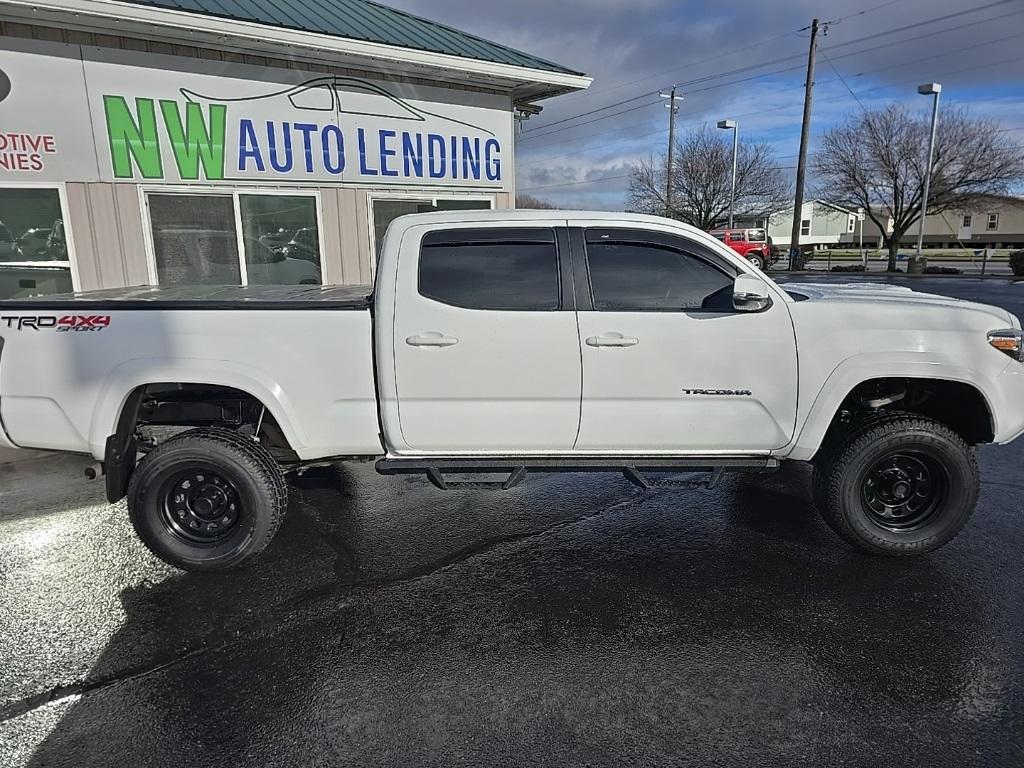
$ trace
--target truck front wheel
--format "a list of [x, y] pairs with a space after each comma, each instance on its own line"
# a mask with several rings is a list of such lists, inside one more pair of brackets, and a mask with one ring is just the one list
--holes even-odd
[[127, 501], [130, 518], [137, 533], [147, 548], [167, 563], [186, 570], [223, 570], [237, 565], [261, 552], [276, 533], [287, 507], [287, 488], [283, 474], [275, 459], [260, 444], [226, 429], [196, 429], [181, 434], [156, 447], [138, 465], [129, 484]]
[[975, 508], [979, 491], [979, 472], [974, 452], [959, 435], [938, 422], [911, 413], [887, 413], [866, 423], [826, 449], [815, 463], [814, 487], [817, 507], [832, 529], [854, 547], [871, 555], [910, 556], [932, 551], [951, 541], [967, 523]]

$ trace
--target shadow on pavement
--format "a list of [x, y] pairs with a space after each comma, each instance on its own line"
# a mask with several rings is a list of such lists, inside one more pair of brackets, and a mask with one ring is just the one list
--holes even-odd
[[[381, 765], [663, 763], [685, 756], [695, 764], [768, 764], [775, 760], [868, 764], [884, 758], [936, 765], [966, 757], [982, 733], [963, 710], [986, 706], [977, 682], [984, 633], [977, 584], [960, 579], [940, 556], [908, 561], [867, 559], [851, 554], [823, 528], [806, 500], [803, 475], [729, 481], [721, 493], [682, 497], [618, 491], [599, 500], [581, 495], [578, 509], [519, 528], [495, 526], [493, 503], [477, 494], [450, 495], [405, 518], [391, 501], [419, 493], [415, 485], [386, 486], [376, 499], [385, 506], [367, 514], [353, 489], [367, 482], [362, 470], [338, 469], [307, 476], [297, 486], [287, 526], [264, 558], [237, 572], [217, 575], [184, 574], [120, 593], [127, 619], [94, 666], [80, 698], [36, 751], [30, 765]], [[528, 491], [527, 499], [574, 488], [572, 479]], [[518, 505], [537, 507], [537, 499], [506, 502], [515, 521]], [[454, 529], [468, 530], [467, 539], [450, 541]]]

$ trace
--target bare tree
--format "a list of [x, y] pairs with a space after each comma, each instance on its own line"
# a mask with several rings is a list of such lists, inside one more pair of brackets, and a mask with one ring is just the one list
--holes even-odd
[[[666, 184], [666, 157], [642, 161], [630, 170], [629, 210], [673, 217], [704, 230], [712, 229], [728, 220], [732, 167], [732, 142], [718, 130], [705, 127], [685, 134], [677, 141], [672, 173], [672, 210], [668, 211], [665, 198]], [[763, 217], [785, 206], [790, 196], [789, 188], [772, 149], [765, 143], [741, 142], [738, 148], [735, 216], [745, 218]]]
[[[930, 122], [928, 118], [912, 114], [902, 107], [892, 106], [882, 110], [862, 112], [826, 133], [813, 161], [820, 194], [824, 197], [843, 200], [864, 208], [867, 216], [878, 227], [889, 254], [888, 270], [895, 271], [899, 246], [902, 238], [918, 220], [920, 216]], [[962, 109], [949, 109], [941, 116], [937, 134], [927, 213], [933, 214], [965, 206], [977, 194], [1005, 194], [1013, 183], [1024, 178], [1024, 147], [1014, 141], [991, 120], [973, 119]]]
[[549, 202], [528, 194], [517, 194], [515, 202], [516, 208], [523, 209], [554, 210], [557, 206]]

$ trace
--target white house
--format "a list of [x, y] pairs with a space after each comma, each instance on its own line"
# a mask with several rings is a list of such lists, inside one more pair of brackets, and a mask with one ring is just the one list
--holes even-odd
[[[1007, 248], [1024, 248], [1024, 198], [1011, 196], [980, 195], [967, 205], [930, 215], [926, 218], [923, 244], [924, 248], [963, 249], [975, 250], [986, 247]], [[882, 241], [878, 227], [868, 218], [864, 226], [864, 242], [867, 247], [880, 246]], [[913, 247], [917, 242], [918, 228], [916, 222], [901, 239], [902, 247]], [[842, 238], [843, 245], [855, 245], [858, 239], [855, 230]]]
[[[803, 203], [802, 209], [800, 243], [804, 247], [812, 246], [816, 250], [838, 245], [846, 235], [852, 234], [856, 238], [857, 226], [857, 213], [828, 201], [817, 199]], [[774, 246], [786, 249], [790, 245], [793, 225], [793, 210], [791, 208], [771, 214], [767, 217], [754, 220], [753, 225], [766, 228]]]

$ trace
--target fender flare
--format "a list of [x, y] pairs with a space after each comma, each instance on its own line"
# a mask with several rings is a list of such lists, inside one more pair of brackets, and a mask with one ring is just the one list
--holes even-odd
[[980, 394], [993, 421], [993, 432], [998, 432], [992, 393], [997, 391], [994, 381], [978, 370], [966, 368], [947, 358], [930, 353], [919, 353], [908, 359], [908, 352], [890, 353], [867, 353], [847, 358], [835, 368], [820, 388], [791, 446], [779, 452], [787, 458], [806, 461], [811, 459], [818, 450], [843, 401], [859, 385], [870, 380], [888, 378], [926, 379], [952, 381], [970, 386]]
[[261, 370], [237, 361], [226, 361], [195, 358], [137, 358], [123, 363], [111, 372], [101, 386], [89, 431], [89, 445], [94, 457], [105, 456], [107, 439], [116, 433], [120, 418], [133, 394], [141, 387], [155, 383], [203, 384], [233, 388], [246, 393], [261, 402], [273, 416], [293, 449], [298, 450], [307, 445], [307, 439], [296, 416], [295, 410], [281, 386]]

